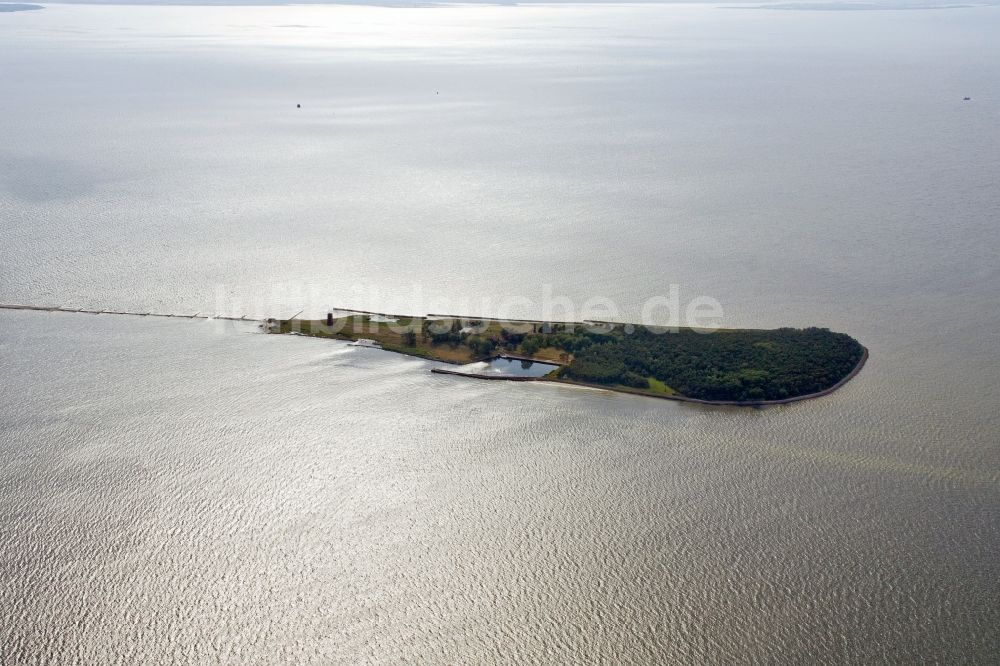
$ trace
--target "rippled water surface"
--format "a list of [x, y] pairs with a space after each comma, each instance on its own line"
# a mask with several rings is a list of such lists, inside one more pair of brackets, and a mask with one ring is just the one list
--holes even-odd
[[773, 12], [700, 6], [552, 6], [401, 9], [354, 7], [199, 8], [54, 6], [0, 17], [0, 301], [97, 308], [277, 315], [332, 307], [537, 316], [545, 290], [576, 305], [603, 295], [629, 320], [676, 283], [683, 301], [704, 294], [720, 301], [727, 326], [823, 325], [854, 335], [872, 351], [869, 363], [845, 388], [823, 399], [767, 410], [708, 408], [563, 386], [477, 381], [432, 374], [428, 362], [331, 341], [259, 334], [251, 324], [0, 310], [0, 663], [992, 663], [1000, 652], [1000, 357], [1000, 231], [998, 215], [1000, 56], [997, 8], [896, 12]]

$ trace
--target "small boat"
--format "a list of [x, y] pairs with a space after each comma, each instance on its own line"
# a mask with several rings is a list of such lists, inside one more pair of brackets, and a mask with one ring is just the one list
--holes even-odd
[[972, 98], [967, 96], [963, 98], [963, 101], [970, 101], [971, 99]]
[[381, 345], [377, 342], [373, 340], [369, 339], [359, 339], [354, 342], [350, 343], [353, 346], [381, 349]]

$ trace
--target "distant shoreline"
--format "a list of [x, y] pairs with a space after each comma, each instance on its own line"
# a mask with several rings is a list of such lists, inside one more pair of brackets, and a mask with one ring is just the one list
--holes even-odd
[[16, 3], [8, 3], [0, 2], [0, 13], [10, 13], [22, 11], [32, 11], [44, 9], [44, 6], [32, 4]]

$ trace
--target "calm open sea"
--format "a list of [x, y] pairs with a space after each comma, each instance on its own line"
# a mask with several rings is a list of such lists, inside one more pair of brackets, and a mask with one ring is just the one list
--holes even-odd
[[1000, 645], [1000, 131], [1000, 7], [904, 11], [785, 11], [681, 5], [588, 5], [469, 7], [168, 7], [51, 5], [40, 11], [0, 12], [0, 301], [96, 308], [286, 316], [338, 306], [407, 313], [450, 312], [538, 317], [548, 296], [579, 313], [593, 296], [608, 298], [622, 320], [639, 320], [645, 303], [677, 286], [682, 304], [706, 295], [722, 304], [725, 326], [825, 326], [854, 335], [872, 351], [863, 373], [832, 397], [769, 410], [708, 408], [568, 387], [474, 381], [430, 374], [431, 363], [329, 341], [260, 335], [251, 324], [0, 311], [0, 664], [261, 663], [995, 663]]

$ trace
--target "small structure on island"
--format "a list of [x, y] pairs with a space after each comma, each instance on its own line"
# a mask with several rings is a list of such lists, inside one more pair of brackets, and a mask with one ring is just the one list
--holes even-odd
[[328, 312], [326, 316], [326, 326], [328, 327], [332, 327], [333, 325], [333, 314], [332, 312]]

